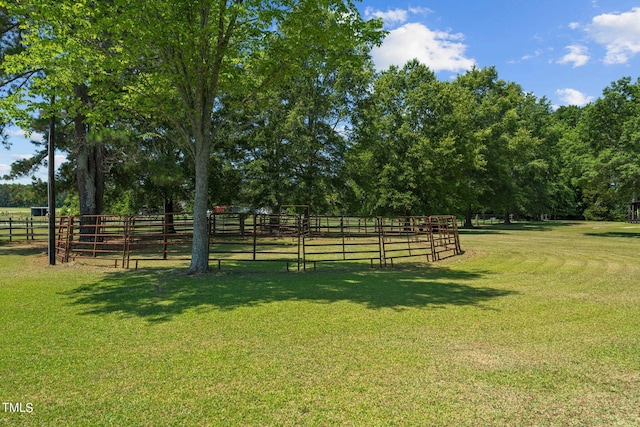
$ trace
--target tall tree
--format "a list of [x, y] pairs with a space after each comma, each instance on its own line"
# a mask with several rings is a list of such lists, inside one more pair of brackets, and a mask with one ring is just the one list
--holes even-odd
[[581, 184], [589, 205], [584, 215], [591, 219], [623, 219], [626, 212], [628, 203], [640, 193], [640, 134], [638, 130], [640, 125], [640, 79], [633, 82], [629, 76], [612, 83], [603, 92], [603, 97], [585, 107], [577, 127], [578, 144], [574, 145], [576, 155], [580, 155], [583, 160]]
[[486, 164], [471, 174], [477, 186], [475, 197], [470, 197], [466, 215], [465, 225], [470, 226], [472, 209], [487, 209], [504, 213], [508, 222], [511, 213], [531, 214], [534, 210], [538, 214], [552, 207], [552, 200], [561, 191], [560, 187], [553, 189], [551, 185], [559, 171], [554, 162], [559, 136], [553, 122], [550, 105], [544, 99], [540, 100], [524, 91], [518, 84], [499, 79], [495, 67], [480, 69], [472, 69], [457, 79], [457, 83], [463, 85], [473, 96], [474, 104], [473, 121], [474, 133]]
[[563, 174], [564, 160], [562, 154], [561, 138], [565, 129], [553, 113], [551, 106], [545, 98], [538, 99], [531, 94], [523, 93], [520, 103], [516, 110], [519, 118], [519, 129], [515, 137], [516, 157], [514, 178], [518, 187], [518, 201], [516, 213], [532, 217], [540, 217], [544, 214], [559, 215], [569, 215], [575, 212], [572, 206], [574, 199], [569, 183]]
[[[144, 2], [121, 0], [122, 12], [116, 26], [112, 28], [133, 66], [140, 70], [138, 93], [154, 100], [152, 111], [173, 126], [181, 135], [187, 153], [192, 157], [195, 167], [194, 218], [194, 233], [190, 271], [196, 273], [208, 270], [208, 254], [207, 215], [209, 167], [210, 158], [225, 123], [218, 115], [222, 108], [220, 101], [224, 94], [237, 92], [259, 94], [275, 81], [294, 71], [293, 59], [307, 54], [308, 46], [351, 46], [375, 38], [380, 26], [362, 22], [354, 5], [350, 1], [323, 0], [293, 2], [286, 0], [271, 1], [263, 0], [199, 0], [191, 1], [157, 0]], [[333, 14], [340, 25], [324, 25], [317, 17], [325, 17], [328, 13]], [[183, 113], [176, 118], [176, 104]], [[147, 59], [147, 63], [140, 64], [141, 57]]]
[[436, 125], [435, 104], [442, 85], [429, 68], [415, 60], [409, 62], [402, 68], [392, 67], [377, 77], [370, 96], [361, 102], [355, 114], [354, 145], [349, 154], [349, 164], [354, 202], [359, 205], [363, 214], [409, 214], [430, 210], [439, 201], [435, 191], [442, 176], [436, 165], [436, 154], [437, 142], [434, 138], [434, 129]]
[[560, 173], [561, 181], [566, 187], [567, 193], [566, 197], [561, 200], [566, 211], [559, 214], [576, 218], [582, 218], [585, 210], [585, 202], [583, 190], [583, 178], [589, 156], [584, 144], [579, 137], [578, 126], [584, 107], [572, 106], [562, 106], [553, 113], [557, 127], [559, 128], [560, 137], [557, 148], [558, 152], [557, 158], [559, 161], [561, 170]]
[[436, 214], [461, 210], [477, 192], [477, 170], [481, 170], [484, 164], [481, 141], [474, 133], [475, 106], [473, 97], [464, 85], [438, 81], [431, 69], [415, 60], [407, 63], [402, 69], [392, 67], [378, 76], [369, 97], [360, 104], [356, 112], [355, 143], [349, 154], [353, 200], [364, 207], [363, 214]]
[[[261, 94], [261, 102], [253, 103], [251, 112], [246, 108], [241, 109], [237, 129], [246, 129], [246, 132], [235, 132], [235, 137], [240, 139], [240, 146], [244, 148], [239, 162], [245, 172], [248, 201], [252, 206], [266, 206], [278, 211], [283, 204], [309, 205], [312, 212], [321, 213], [335, 212], [339, 210], [340, 196], [343, 192], [343, 180], [344, 156], [347, 144], [347, 132], [355, 103], [364, 96], [371, 84], [373, 73], [373, 65], [369, 56], [370, 43], [349, 45], [310, 45], [308, 55], [292, 59], [291, 67], [297, 71], [288, 78], [279, 81], [266, 93]], [[340, 25], [333, 12], [317, 18], [325, 26]]]
[[[97, 137], [104, 129], [108, 129], [119, 116], [122, 110], [117, 103], [117, 87], [121, 85], [121, 74], [113, 62], [113, 53], [110, 49], [110, 41], [100, 23], [107, 8], [112, 2], [84, 1], [80, 2], [37, 0], [14, 2], [2, 0], [0, 6], [17, 24], [21, 35], [21, 50], [5, 56], [1, 70], [4, 75], [19, 76], [19, 80], [14, 79], [4, 82], [5, 93], [0, 108], [3, 114], [25, 129], [30, 129], [34, 116], [44, 112], [43, 119], [53, 115], [57, 117], [67, 117], [66, 124], [73, 130], [73, 138], [56, 141], [56, 147], [69, 151], [69, 157], [75, 161], [75, 171], [81, 212], [84, 216], [102, 213], [105, 176], [105, 162], [107, 150], [103, 138]], [[48, 102], [55, 96], [57, 100], [55, 107]]]
[[[23, 82], [33, 71], [32, 69], [25, 73], [7, 73], [4, 69], [4, 63], [7, 56], [15, 55], [22, 51], [22, 34], [20, 28], [19, 21], [8, 12], [7, 8], [0, 5], [0, 93], [4, 96], [19, 87]], [[0, 117], [0, 137], [6, 146], [7, 143], [5, 128], [11, 124], [13, 118], [3, 113]]]

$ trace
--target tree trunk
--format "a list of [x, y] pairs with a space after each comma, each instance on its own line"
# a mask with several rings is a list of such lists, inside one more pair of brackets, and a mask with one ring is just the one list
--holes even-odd
[[465, 221], [463, 227], [464, 228], [473, 228], [472, 217], [472, 207], [470, 206], [468, 206], [465, 215]]
[[511, 215], [508, 210], [505, 214], [505, 218], [504, 223], [506, 225], [511, 225]]
[[[80, 114], [74, 118], [74, 125], [77, 153], [77, 169], [76, 173], [81, 217], [80, 224], [81, 241], [93, 241], [97, 231], [97, 218], [93, 215], [98, 215], [102, 213], [105, 180], [103, 167], [104, 159], [103, 147], [90, 142], [87, 137], [88, 131], [85, 115]], [[87, 106], [89, 100], [86, 86], [76, 86], [75, 91], [76, 96]]]
[[169, 196], [165, 196], [164, 201], [165, 226], [165, 234], [176, 234], [176, 231], [174, 223], [174, 208], [173, 197]]
[[195, 177], [194, 216], [192, 250], [191, 262], [188, 272], [190, 274], [203, 273], [208, 271], [209, 245], [207, 209], [208, 201], [208, 166], [210, 151], [210, 144], [205, 140], [205, 136], [201, 134], [196, 137], [195, 145]]

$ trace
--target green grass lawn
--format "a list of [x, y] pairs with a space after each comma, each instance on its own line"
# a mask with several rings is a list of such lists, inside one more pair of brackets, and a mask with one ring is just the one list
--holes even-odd
[[[235, 268], [193, 277], [157, 263], [150, 269], [126, 270], [71, 264], [49, 267], [43, 246], [0, 243], [0, 426], [69, 426], [324, 425], [571, 426], [640, 426], [640, 224], [546, 222], [461, 231], [462, 255], [434, 264], [417, 265], [406, 263], [385, 269], [371, 269], [368, 263], [320, 265], [317, 271], [287, 273], [269, 263], [249, 264], [246, 271]], [[4, 402], [20, 403], [31, 412], [11, 412]]]

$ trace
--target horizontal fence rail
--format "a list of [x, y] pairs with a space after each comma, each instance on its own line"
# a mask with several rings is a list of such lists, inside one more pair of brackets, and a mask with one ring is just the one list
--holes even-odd
[[[225, 261], [281, 261], [300, 270], [311, 266], [315, 269], [317, 262], [354, 261], [369, 261], [372, 266], [393, 265], [394, 259], [410, 258], [430, 262], [461, 253], [456, 216], [370, 217], [277, 215], [235, 213], [212, 213], [208, 220], [209, 258], [219, 264]], [[109, 263], [122, 268], [138, 267], [140, 261], [158, 261], [167, 260], [182, 261], [190, 259], [193, 230], [193, 216], [185, 213], [125, 216], [108, 215], [59, 217], [56, 238], [56, 257], [62, 262], [79, 259], [90, 259]]]
[[0, 240], [12, 242], [17, 241], [27, 241], [46, 240], [48, 235], [48, 217], [10, 218], [0, 218]]

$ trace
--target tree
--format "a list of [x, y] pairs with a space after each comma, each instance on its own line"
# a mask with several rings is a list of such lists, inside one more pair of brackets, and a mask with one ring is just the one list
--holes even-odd
[[508, 209], [508, 205], [512, 202], [513, 192], [516, 187], [512, 179], [513, 167], [512, 168], [513, 152], [509, 150], [509, 139], [516, 129], [517, 116], [515, 110], [521, 91], [520, 87], [514, 84], [506, 82], [498, 78], [498, 73], [494, 67], [480, 69], [474, 68], [463, 75], [459, 76], [456, 82], [472, 94], [472, 102], [474, 107], [472, 127], [473, 131], [473, 137], [477, 142], [479, 152], [484, 160], [484, 167], [476, 170], [470, 176], [474, 183], [475, 192], [470, 194], [467, 204], [465, 219], [465, 226], [471, 227], [471, 216], [474, 209]]
[[539, 100], [531, 94], [525, 93], [519, 85], [499, 79], [494, 67], [479, 70], [474, 68], [458, 78], [457, 83], [468, 89], [474, 98], [473, 118], [474, 138], [477, 139], [476, 146], [484, 160], [484, 167], [470, 170], [469, 176], [473, 178], [477, 190], [475, 194], [470, 193], [465, 225], [471, 226], [472, 203], [477, 208], [483, 208], [504, 213], [507, 223], [511, 214], [540, 215], [554, 208], [554, 199], [567, 192], [561, 184], [554, 185], [560, 172], [560, 168], [555, 159], [558, 154], [559, 128], [555, 126], [551, 112], [551, 107], [545, 99]]
[[167, 213], [174, 213], [176, 208], [175, 200], [186, 200], [189, 174], [185, 164], [184, 155], [172, 141], [175, 139], [164, 127], [157, 124], [149, 123], [131, 123], [131, 127], [122, 130], [120, 147], [122, 152], [118, 155], [112, 154], [109, 168], [110, 174], [106, 189], [106, 210], [111, 213], [134, 214], [146, 209]]
[[574, 142], [572, 154], [582, 159], [581, 165], [582, 171], [578, 180], [588, 204], [585, 215], [588, 219], [621, 219], [625, 216], [628, 202], [635, 198], [640, 190], [640, 134], [638, 130], [640, 125], [640, 79], [633, 83], [630, 77], [625, 77], [613, 83], [603, 91], [603, 97], [584, 108], [576, 127], [576, 138]]
[[[117, 101], [122, 75], [115, 66], [109, 40], [104, 30], [99, 24], [103, 13], [112, 2], [86, 1], [82, 2], [25, 0], [18, 2], [0, 1], [0, 6], [16, 25], [20, 34], [20, 49], [4, 56], [1, 73], [12, 78], [3, 81], [4, 96], [0, 108], [2, 115], [24, 129], [31, 130], [34, 118], [41, 114], [42, 120], [51, 117], [69, 117], [63, 124], [72, 128], [73, 138], [56, 140], [56, 147], [69, 151], [69, 158], [74, 160], [81, 215], [94, 215], [102, 212], [105, 181], [107, 154], [109, 141], [104, 138], [104, 130], [111, 127], [122, 111]], [[89, 217], [83, 217], [83, 225], [94, 221]], [[54, 107], [49, 101], [55, 96], [57, 101]], [[43, 156], [36, 156], [37, 161]]]
[[32, 185], [20, 184], [0, 184], [0, 206], [5, 207], [21, 207], [40, 206], [46, 198], [46, 187], [43, 195], [42, 188], [42, 182], [35, 179]]
[[[309, 52], [306, 56], [293, 59], [291, 66], [297, 71], [287, 79], [280, 80], [268, 91], [260, 95], [260, 102], [252, 103], [251, 108], [238, 109], [242, 114], [236, 119], [238, 124], [230, 137], [239, 140], [237, 146], [243, 149], [237, 159], [245, 178], [246, 200], [251, 206], [266, 206], [277, 212], [283, 204], [308, 205], [313, 213], [326, 213], [339, 211], [340, 199], [344, 189], [343, 171], [344, 167], [344, 156], [347, 146], [347, 130], [355, 103], [362, 98], [370, 86], [374, 69], [369, 56], [369, 44], [351, 46], [339, 44], [329, 46], [322, 45], [308, 46]], [[319, 18], [324, 26], [341, 25], [330, 12]]]
[[551, 106], [545, 98], [539, 99], [532, 95], [524, 93], [517, 111], [519, 118], [519, 130], [516, 156], [518, 160], [515, 164], [516, 171], [515, 178], [520, 192], [518, 209], [516, 213], [530, 217], [540, 217], [544, 214], [570, 216], [575, 216], [575, 197], [568, 180], [563, 172], [566, 160], [563, 154], [561, 140], [566, 129], [553, 112]]
[[430, 69], [416, 60], [408, 62], [402, 69], [392, 67], [378, 76], [370, 96], [360, 104], [356, 112], [355, 145], [350, 151], [348, 163], [351, 173], [353, 200], [364, 207], [362, 214], [434, 214], [462, 210], [477, 191], [476, 184], [476, 170], [481, 170], [484, 164], [478, 138], [474, 134], [474, 98], [463, 84], [438, 81]]
[[[140, 77], [135, 88], [138, 94], [154, 101], [150, 113], [169, 123], [180, 134], [185, 151], [192, 158], [195, 174], [194, 209], [194, 234], [190, 272], [196, 273], [208, 270], [207, 204], [210, 156], [219, 139], [224, 122], [218, 114], [222, 109], [220, 102], [225, 94], [236, 92], [254, 94], [264, 90], [276, 80], [295, 70], [291, 65], [294, 58], [306, 55], [308, 46], [352, 45], [368, 41], [378, 33], [379, 25], [364, 24], [352, 3], [332, 0], [292, 2], [285, 0], [276, 1], [248, 0], [224, 1], [204, 0], [188, 1], [158, 0], [143, 2], [123, 0], [119, 3], [121, 13], [116, 24], [111, 27], [112, 40], [120, 40], [118, 49], [126, 53], [129, 66], [135, 68]], [[329, 12], [339, 25], [324, 25], [317, 17], [325, 18]], [[176, 104], [182, 112], [176, 117]]]

